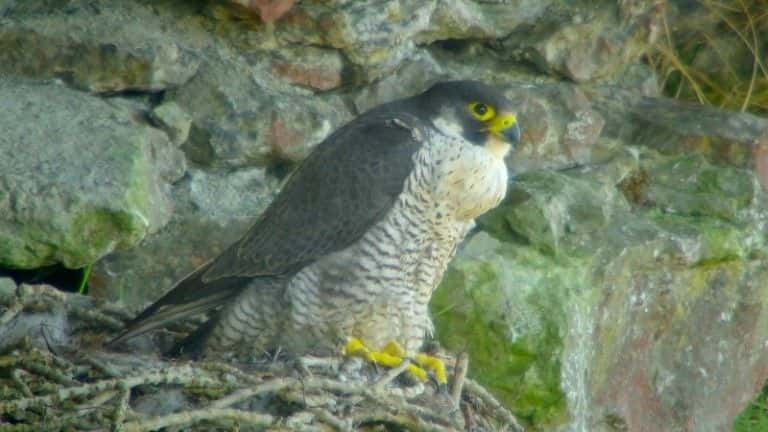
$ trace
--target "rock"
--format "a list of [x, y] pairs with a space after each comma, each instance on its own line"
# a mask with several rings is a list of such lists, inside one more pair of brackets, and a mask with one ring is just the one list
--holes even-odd
[[768, 129], [763, 134], [754, 141], [754, 148], [752, 153], [754, 161], [754, 168], [756, 171], [762, 187], [764, 191], [768, 191]]
[[447, 77], [448, 73], [431, 53], [425, 50], [417, 50], [409, 62], [395, 72], [368, 86], [362, 88], [354, 99], [355, 108], [357, 113], [362, 113], [379, 105], [399, 99], [412, 96], [427, 88], [441, 76]]
[[[526, 59], [538, 65], [545, 71], [559, 73], [579, 82], [600, 79], [614, 80], [639, 58], [658, 37], [664, 4], [654, 1], [630, 2], [606, 2], [599, 8], [588, 9], [579, 5], [549, 1], [492, 2], [458, 1], [413, 1], [393, 0], [382, 3], [362, 2], [329, 2], [307, 1], [297, 4], [276, 26], [276, 37], [282, 43], [333, 47], [341, 51], [358, 70], [358, 81], [372, 82], [393, 73], [418, 50], [418, 46], [448, 41], [475, 40], [502, 40], [498, 50], [503, 56], [517, 60]], [[368, 13], [374, 7], [379, 13]]]
[[[196, 71], [199, 60], [187, 46], [191, 37], [178, 26], [170, 26], [173, 22], [167, 14], [159, 14], [150, 7], [133, 3], [117, 7], [109, 2], [72, 1], [53, 6], [35, 8], [29, 5], [11, 6], [0, 19], [0, 73], [8, 73], [40, 78], [59, 78], [79, 88], [94, 92], [157, 91], [178, 86], [187, 81]], [[127, 22], [140, 22], [142, 25], [126, 25]]]
[[551, 85], [545, 84], [537, 86], [525, 85], [507, 85], [507, 95], [512, 100], [518, 102], [520, 109], [518, 117], [523, 128], [523, 139], [510, 164], [514, 172], [524, 172], [537, 169], [560, 169], [594, 163], [609, 157], [616, 152], [618, 145], [617, 141], [603, 138], [602, 133], [605, 122], [602, 114], [595, 109], [580, 89], [576, 87], [562, 84]]
[[352, 116], [344, 102], [339, 96], [332, 95], [327, 98], [309, 97], [302, 96], [286, 97], [277, 94], [272, 97], [273, 116], [266, 137], [266, 141], [271, 157], [284, 161], [295, 162], [303, 160], [313, 148], [334, 131], [350, 120]]
[[296, 44], [330, 46], [343, 52], [345, 56], [358, 70], [358, 81], [372, 82], [393, 72], [402, 64], [407, 63], [417, 49], [417, 44], [428, 44], [439, 40], [488, 39], [502, 38], [513, 31], [540, 19], [551, 2], [522, 1], [514, 5], [504, 2], [477, 2], [465, 0], [455, 1], [433, 0], [428, 1], [394, 0], [376, 2], [367, 0], [354, 2], [333, 2], [307, 1], [297, 4], [284, 19], [276, 23], [276, 37], [284, 44]]
[[[585, 409], [575, 417], [590, 430], [608, 430], [607, 423], [619, 424], [628, 430], [681, 430], [692, 425], [695, 430], [730, 430], [735, 417], [757, 391], [766, 377], [765, 316], [768, 275], [764, 258], [716, 260], [707, 265], [685, 267], [663, 257], [648, 262], [646, 252], [636, 249], [620, 256], [605, 268], [604, 293], [597, 301], [577, 313], [577, 319], [595, 323], [586, 335], [573, 334], [572, 357], [584, 356], [589, 368], [583, 383]], [[637, 407], [647, 407], [641, 415]]]
[[[189, 139], [183, 148], [189, 159], [203, 166], [215, 166], [238, 167], [250, 165], [265, 165], [274, 158], [291, 161], [299, 161], [313, 147], [351, 116], [341, 98], [337, 95], [313, 96], [311, 92], [270, 87], [273, 83], [254, 79], [253, 69], [244, 58], [236, 61], [216, 64], [208, 63], [202, 65], [198, 74], [189, 83], [168, 95], [166, 101], [175, 103], [190, 115], [193, 123]], [[254, 68], [267, 68], [266, 63], [262, 64], [262, 59], [257, 59]]]
[[431, 307], [439, 341], [448, 349], [468, 352], [470, 359], [470, 375], [489, 387], [517, 416], [541, 427], [564, 423], [567, 419], [567, 402], [561, 389], [561, 355], [563, 351], [563, 333], [567, 331], [565, 302], [560, 299], [570, 292], [586, 285], [588, 267], [577, 260], [556, 260], [533, 249], [501, 242], [481, 232], [470, 239], [450, 266], [445, 278], [433, 296]]
[[518, 87], [515, 82], [530, 79], [530, 75], [520, 68], [507, 64], [504, 59], [500, 59], [497, 53], [482, 43], [470, 41], [446, 41], [415, 50], [410, 59], [394, 72], [373, 83], [362, 88], [354, 95], [354, 102], [358, 112], [362, 112], [384, 103], [414, 95], [428, 88], [437, 81], [464, 79], [473, 79], [503, 86]]
[[195, 170], [191, 172], [191, 180], [189, 186], [190, 201], [202, 216], [223, 226], [230, 223], [232, 219], [254, 219], [271, 202], [278, 183], [272, 178], [268, 177], [264, 169], [260, 168], [251, 168], [228, 173], [209, 173]]
[[13, 279], [5, 277], [0, 277], [0, 304], [5, 305], [10, 304], [12, 299], [16, 294], [16, 290], [17, 286]]
[[263, 22], [269, 23], [279, 19], [293, 7], [295, 0], [233, 0], [232, 2], [247, 8], [257, 13]]
[[272, 60], [272, 73], [292, 84], [308, 88], [313, 90], [324, 91], [335, 89], [342, 85], [344, 63], [341, 55], [338, 51], [311, 47], [288, 48], [277, 53], [276, 58]]
[[140, 307], [158, 298], [179, 279], [221, 252], [243, 234], [270, 202], [278, 186], [277, 181], [266, 174], [265, 169], [251, 168], [231, 172], [210, 173], [197, 169], [191, 169], [187, 178], [173, 186], [173, 192], [175, 212], [169, 224], [160, 231], [149, 235], [138, 245], [130, 250], [116, 251], [98, 262], [92, 272], [92, 279], [89, 285], [91, 295], [136, 307]]
[[583, 89], [591, 104], [605, 119], [604, 136], [656, 149], [669, 154], [700, 154], [721, 162], [738, 166], [753, 167], [758, 159], [758, 142], [768, 134], [768, 119], [747, 113], [738, 113], [709, 106], [703, 106], [667, 98], [643, 96], [637, 92], [612, 86], [597, 86]]
[[549, 171], [536, 171], [518, 177], [508, 194], [509, 204], [490, 212], [480, 220], [481, 225], [500, 236], [504, 236], [505, 231], [511, 231], [523, 238], [536, 248], [557, 255], [572, 255], [578, 252], [589, 254], [593, 253], [589, 240], [601, 234], [614, 219], [621, 220], [628, 217], [630, 208], [620, 191], [615, 188], [614, 184], [596, 181], [591, 178], [581, 178]]
[[548, 11], [547, 17], [532, 27], [523, 27], [504, 40], [505, 50], [534, 63], [545, 71], [562, 75], [576, 82], [586, 82], [600, 79], [612, 81], [649, 49], [660, 34], [662, 16], [664, 9], [663, 3], [655, 1], [623, 2], [609, 1], [593, 8], [584, 8], [568, 2], [556, 3]]
[[33, 268], [59, 263], [71, 268], [84, 267], [117, 248], [133, 246], [148, 233], [156, 231], [166, 223], [171, 214], [169, 184], [183, 173], [184, 163], [162, 132], [143, 122], [142, 115], [117, 99], [103, 100], [56, 85], [6, 77], [0, 79], [0, 98], [6, 103], [6, 114], [2, 119], [0, 147], [5, 155], [0, 161], [0, 262], [4, 267]]
[[717, 217], [731, 222], [736, 222], [743, 218], [752, 204], [756, 201], [756, 183], [753, 174], [747, 170], [724, 166], [715, 167], [699, 155], [677, 157], [658, 165], [647, 167], [647, 187], [639, 199], [646, 204], [661, 208], [664, 212], [678, 215], [703, 216]]
[[186, 142], [188, 138], [192, 123], [187, 113], [182, 110], [175, 102], [166, 102], [154, 108], [151, 114], [152, 117], [167, 134], [172, 142], [178, 146]]
[[[360, 72], [360, 79], [366, 81], [374, 80], [392, 71], [412, 53], [415, 47], [413, 37], [421, 30], [427, 28], [432, 13], [436, 5], [435, 1], [424, 2], [391, 0], [380, 2], [367, 0], [352, 2], [327, 2], [315, 1], [301, 2], [282, 20], [276, 24], [276, 36], [283, 44], [297, 44], [327, 46], [343, 51], [346, 57]], [[370, 13], [374, 8], [378, 13]]]
[[[695, 423], [695, 430], [725, 430], [766, 378], [768, 326], [763, 326], [768, 272], [763, 231], [768, 215], [767, 201], [751, 171], [730, 167], [717, 167], [697, 156], [670, 157], [629, 148], [624, 156], [595, 167], [558, 173], [542, 171], [523, 174], [514, 181], [508, 202], [480, 221], [487, 233], [477, 233], [460, 252], [434, 297], [432, 307], [439, 340], [451, 349], [469, 351], [472, 373], [504, 399], [519, 416], [549, 430], [567, 422], [573, 430], [611, 431], [616, 426], [623, 430], [682, 430]], [[633, 190], [655, 191], [657, 198], [637, 202]]]
[[653, 68], [645, 64], [630, 64], [622, 75], [618, 76], [616, 80], [616, 86], [625, 89], [635, 92], [638, 96], [658, 98], [661, 96], [659, 78]]
[[521, 27], [541, 21], [547, 12], [557, 2], [549, 0], [541, 1], [523, 0], [512, 3], [504, 1], [439, 0], [436, 4], [430, 18], [429, 25], [415, 36], [420, 43], [430, 43], [435, 41], [448, 40], [483, 39], [487, 40], [502, 39]]

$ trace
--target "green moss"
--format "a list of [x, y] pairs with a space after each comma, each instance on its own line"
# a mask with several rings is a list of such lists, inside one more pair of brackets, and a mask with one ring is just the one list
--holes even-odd
[[[578, 311], [602, 310], [621, 311], [632, 301], [627, 287], [644, 285], [642, 292], [655, 297], [647, 299], [654, 305], [651, 325], [661, 330], [679, 327], [703, 319], [689, 316], [693, 304], [713, 302], [712, 295], [733, 297], [724, 304], [737, 304], [738, 293], [723, 288], [723, 280], [736, 280], [744, 270], [744, 259], [752, 255], [755, 245], [748, 237], [754, 234], [748, 220], [735, 222], [712, 216], [667, 213], [660, 209], [621, 213], [624, 204], [609, 205], [607, 209], [583, 199], [578, 205], [572, 204], [565, 215], [573, 229], [565, 230], [560, 238], [561, 252], [553, 254], [533, 242], [521, 242], [509, 234], [513, 207], [499, 210], [484, 226], [496, 231], [493, 237], [483, 232], [472, 238], [452, 264], [442, 284], [433, 297], [434, 318], [439, 339], [449, 350], [470, 352], [470, 373], [490, 389], [522, 419], [540, 430], [550, 430], [567, 419], [567, 401], [561, 389], [564, 384], [574, 386], [575, 382], [560, 382], [570, 376], [561, 362], [583, 355], [589, 362], [590, 386], [598, 388], [609, 384], [604, 381], [614, 374], [615, 360], [628, 336], [626, 331], [634, 325], [626, 322], [628, 315], [616, 312], [605, 322], [592, 323], [599, 328], [599, 340], [584, 342], [601, 347], [590, 354], [590, 346], [581, 346], [579, 336], [574, 333], [572, 315]], [[691, 342], [685, 338], [669, 340], [670, 349], [681, 350]], [[541, 208], [531, 195], [516, 204], [528, 203], [531, 213]], [[592, 195], [576, 195], [576, 199], [554, 195], [555, 199], [576, 200]], [[579, 247], [592, 253], [571, 253]], [[727, 288], [738, 288], [738, 283], [725, 283]], [[577, 205], [587, 210], [571, 212]], [[708, 182], [700, 187], [706, 189], [715, 183]], [[621, 216], [606, 216], [612, 211]]]
[[572, 294], [588, 286], [588, 270], [591, 266], [587, 262], [549, 256], [532, 248], [499, 242], [482, 233], [474, 237], [467, 245], [461, 257], [454, 260], [432, 302], [437, 333], [442, 344], [452, 351], [467, 351], [470, 356], [470, 374], [489, 388], [522, 419], [537, 427], [548, 427], [565, 422], [567, 418], [566, 401], [560, 385], [563, 345], [568, 323], [568, 300]]
[[763, 432], [768, 431], [768, 381], [766, 381], [763, 386], [761, 391], [755, 398], [737, 417], [734, 422], [733, 432]]
[[135, 215], [122, 211], [99, 208], [92, 208], [75, 215], [72, 224], [72, 229], [68, 231], [68, 237], [61, 242], [60, 247], [66, 251], [64, 265], [70, 268], [79, 268], [91, 263], [95, 255], [112, 249], [118, 239], [130, 239], [129, 243], [137, 241], [142, 237], [145, 228], [143, 223]]
[[711, 164], [703, 157], [698, 155], [673, 158], [648, 167], [649, 176], [651, 180], [646, 192], [646, 200], [651, 204], [668, 212], [696, 216], [712, 216], [731, 221], [739, 221], [740, 213], [752, 204], [755, 194], [755, 186], [754, 175], [751, 171], [727, 166], [716, 166]]
[[127, 201], [130, 206], [140, 210], [145, 213], [149, 213], [151, 209], [150, 183], [153, 179], [151, 173], [150, 162], [141, 158], [135, 160], [131, 168], [130, 179], [130, 184], [127, 193]]
[[24, 268], [32, 268], [40, 265], [40, 261], [38, 255], [40, 253], [29, 248], [25, 248], [23, 242], [23, 236], [19, 236], [18, 232], [7, 234], [0, 231], [0, 266], [5, 267]]
[[550, 171], [538, 171], [524, 174], [517, 178], [510, 191], [507, 202], [481, 219], [480, 224], [497, 238], [504, 240], [524, 240], [545, 253], [552, 255], [575, 256], [590, 256], [594, 251], [583, 246], [584, 239], [602, 236], [605, 227], [616, 217], [624, 218], [630, 208], [623, 196], [608, 178], [606, 183], [590, 178]]
[[690, 251], [681, 250], [684, 255], [689, 255], [690, 264], [694, 265], [726, 261], [742, 258], [747, 255], [746, 244], [747, 233], [733, 224], [716, 218], [708, 217], [697, 217], [676, 215], [653, 211], [648, 213], [648, 217], [662, 229], [680, 242], [682, 250], [689, 244]]

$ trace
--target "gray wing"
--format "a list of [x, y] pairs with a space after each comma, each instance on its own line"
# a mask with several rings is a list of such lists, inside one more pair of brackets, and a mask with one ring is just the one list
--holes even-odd
[[212, 261], [202, 266], [175, 285], [173, 289], [130, 322], [123, 333], [111, 341], [111, 345], [173, 321], [218, 307], [237, 295], [247, 283], [259, 278], [281, 278], [288, 277], [307, 265], [327, 254], [344, 249], [362, 237], [366, 231], [386, 214], [402, 191], [406, 179], [413, 169], [413, 156], [423, 143], [416, 136], [424, 136], [423, 125], [419, 119], [407, 113], [374, 111], [357, 118], [331, 135], [316, 148], [293, 174], [273, 202], [244, 236]]
[[297, 170], [271, 205], [245, 236], [216, 259], [203, 277], [204, 282], [235, 276], [259, 276], [291, 274], [324, 255], [346, 248], [357, 240], [390, 209], [403, 188], [405, 180], [413, 168], [413, 155], [421, 144], [413, 135], [420, 133], [416, 119], [408, 115], [376, 114], [368, 118], [363, 118], [341, 129], [320, 145]]

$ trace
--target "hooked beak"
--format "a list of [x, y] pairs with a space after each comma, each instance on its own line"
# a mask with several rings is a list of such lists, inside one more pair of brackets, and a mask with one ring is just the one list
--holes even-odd
[[500, 137], [510, 144], [515, 144], [519, 142], [521, 137], [521, 130], [517, 121], [517, 118], [515, 114], [510, 112], [502, 112], [497, 115], [490, 123], [488, 128], [491, 132]]

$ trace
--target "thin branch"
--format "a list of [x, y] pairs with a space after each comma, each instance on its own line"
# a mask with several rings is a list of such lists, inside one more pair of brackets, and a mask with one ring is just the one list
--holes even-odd
[[131, 389], [125, 386], [122, 383], [118, 385], [118, 389], [120, 392], [120, 398], [118, 402], [117, 408], [115, 409], [113, 423], [112, 432], [124, 432], [124, 422], [129, 406], [130, 397]]
[[214, 401], [210, 406], [214, 409], [222, 409], [231, 406], [255, 396], [267, 393], [271, 393], [278, 392], [287, 388], [298, 384], [298, 380], [291, 378], [277, 378], [263, 383], [254, 387], [249, 387], [241, 389], [233, 393], [226, 397]]
[[525, 430], [523, 428], [519, 423], [515, 417], [492, 395], [483, 387], [471, 379], [466, 379], [464, 387], [470, 393], [476, 396], [493, 409], [494, 409], [495, 413], [501, 416], [508, 425], [516, 432], [521, 432]]
[[388, 384], [396, 378], [402, 373], [406, 370], [411, 363], [410, 359], [405, 358], [398, 366], [387, 371], [374, 385], [374, 390], [382, 390]]
[[129, 389], [142, 384], [192, 384], [200, 386], [207, 386], [216, 385], [217, 381], [206, 375], [202, 375], [200, 370], [189, 365], [173, 366], [163, 370], [155, 370], [147, 373], [125, 378], [104, 380], [89, 384], [61, 388], [54, 394], [8, 401], [0, 401], [0, 413], [12, 410], [23, 410], [33, 406], [50, 406], [60, 401], [76, 397], [80, 397], [110, 389], [115, 389], [122, 385]]
[[205, 421], [220, 421], [225, 420], [237, 422], [240, 426], [265, 427], [275, 423], [275, 417], [265, 414], [260, 414], [234, 409], [224, 408], [220, 409], [212, 408], [187, 411], [157, 417], [129, 422], [124, 424], [124, 432], [140, 432], [151, 431], [174, 426], [183, 426], [195, 424]]
[[459, 406], [468, 368], [468, 356], [466, 352], [461, 352], [456, 360], [456, 364], [454, 368], [454, 376], [451, 388], [451, 397], [455, 405]]

